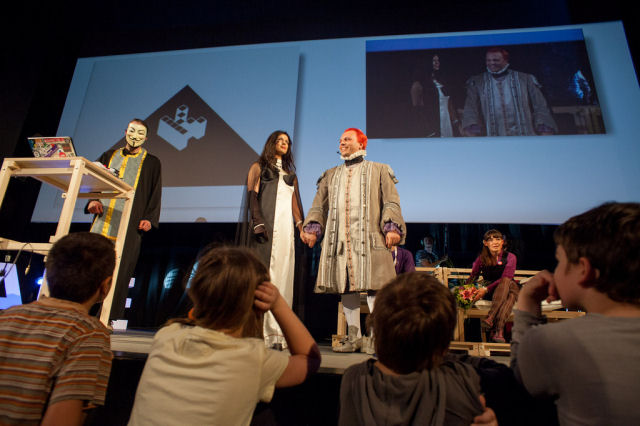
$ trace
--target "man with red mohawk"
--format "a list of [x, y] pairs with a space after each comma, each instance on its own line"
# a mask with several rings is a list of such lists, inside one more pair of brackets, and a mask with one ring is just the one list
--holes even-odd
[[339, 352], [354, 352], [362, 347], [362, 336], [360, 324], [360, 292], [367, 292], [369, 308], [373, 311], [374, 292], [396, 276], [391, 250], [393, 246], [403, 243], [406, 235], [406, 226], [401, 213], [399, 196], [395, 186], [397, 180], [392, 169], [387, 164], [365, 161], [367, 141], [366, 135], [360, 129], [348, 128], [342, 135], [339, 142], [339, 150], [343, 164], [325, 171], [318, 180], [316, 196], [303, 226], [302, 241], [312, 248], [318, 239], [322, 238], [322, 248], [315, 289], [315, 293], [338, 293], [342, 295], [342, 301], [348, 327], [348, 336], [332, 350]]

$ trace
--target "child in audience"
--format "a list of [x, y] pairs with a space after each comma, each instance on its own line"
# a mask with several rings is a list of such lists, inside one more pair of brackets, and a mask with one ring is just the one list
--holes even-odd
[[480, 380], [473, 367], [446, 355], [456, 322], [456, 302], [450, 291], [433, 277], [425, 273], [413, 272], [400, 275], [383, 287], [377, 294], [375, 311], [370, 315], [376, 335], [375, 348], [378, 357], [350, 367], [344, 373], [340, 393], [340, 425], [368, 425], [383, 424], [404, 425], [413, 424], [436, 425], [470, 425], [475, 417], [483, 413], [483, 404], [480, 399]]
[[490, 331], [492, 342], [505, 343], [504, 327], [511, 313], [518, 296], [519, 288], [513, 278], [516, 270], [516, 256], [506, 250], [506, 242], [501, 232], [495, 229], [491, 229], [484, 234], [482, 251], [473, 264], [471, 273], [467, 283], [474, 283], [481, 274], [483, 279], [488, 285], [479, 289], [476, 295], [475, 300], [483, 298], [493, 301], [487, 317], [482, 320], [482, 328]]
[[[256, 405], [260, 401], [270, 402], [275, 388], [298, 385], [319, 368], [320, 355], [315, 341], [269, 280], [267, 269], [248, 249], [219, 247], [207, 252], [200, 258], [188, 292], [194, 306], [187, 319], [175, 321], [160, 329], [155, 337], [139, 383], [129, 424], [190, 424], [249, 425]], [[284, 334], [291, 354], [266, 348], [262, 339], [259, 317], [268, 310], [274, 315]]]
[[[575, 424], [588, 425], [640, 425], [640, 407], [637, 401], [640, 394], [640, 248], [640, 203], [607, 203], [570, 219], [555, 231], [557, 265], [554, 272], [542, 271], [523, 286], [516, 306], [513, 337], [511, 346], [512, 366], [516, 375], [533, 396], [546, 396], [556, 399], [558, 419], [561, 425]], [[541, 315], [541, 301], [561, 300], [564, 306], [583, 309], [587, 312], [586, 316], [545, 325], [545, 317]]]
[[0, 312], [0, 424], [82, 425], [88, 409], [104, 404], [111, 366], [110, 331], [95, 318], [88, 315], [90, 308], [105, 298], [110, 288], [115, 264], [114, 244], [102, 235], [91, 233], [72, 233], [60, 239], [49, 251], [46, 262], [46, 275], [50, 296], [25, 305], [15, 306]]

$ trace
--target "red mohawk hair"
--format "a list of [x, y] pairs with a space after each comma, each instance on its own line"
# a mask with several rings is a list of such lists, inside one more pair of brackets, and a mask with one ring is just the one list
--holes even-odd
[[368, 139], [366, 135], [360, 129], [356, 128], [347, 128], [343, 133], [350, 131], [354, 131], [355, 132], [357, 136], [357, 140], [361, 147], [361, 149], [366, 149]]

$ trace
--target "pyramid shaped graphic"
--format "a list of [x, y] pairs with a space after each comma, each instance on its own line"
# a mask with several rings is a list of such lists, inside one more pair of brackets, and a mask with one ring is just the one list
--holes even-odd
[[[162, 164], [162, 182], [164, 187], [211, 186], [245, 185], [248, 168], [259, 156], [188, 84], [144, 120], [149, 124], [148, 138], [143, 147], [159, 158]], [[180, 112], [185, 110], [185, 105], [189, 115], [184, 119], [198, 124], [198, 131], [190, 138], [185, 138], [178, 144], [172, 139], [173, 144], [158, 135], [158, 126], [165, 126], [160, 133], [167, 135], [167, 123], [172, 121]], [[123, 147], [125, 142], [123, 137], [112, 148]], [[176, 132], [185, 134], [185, 129], [176, 125]], [[173, 145], [183, 146], [186, 139], [186, 146], [181, 150]], [[202, 136], [201, 128], [205, 128]]]

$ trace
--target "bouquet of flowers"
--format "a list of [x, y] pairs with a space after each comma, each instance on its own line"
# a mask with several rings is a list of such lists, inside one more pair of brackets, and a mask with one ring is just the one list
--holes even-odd
[[473, 305], [475, 296], [478, 291], [478, 287], [473, 284], [465, 284], [453, 288], [453, 293], [456, 299], [457, 305], [465, 310], [470, 308]]

